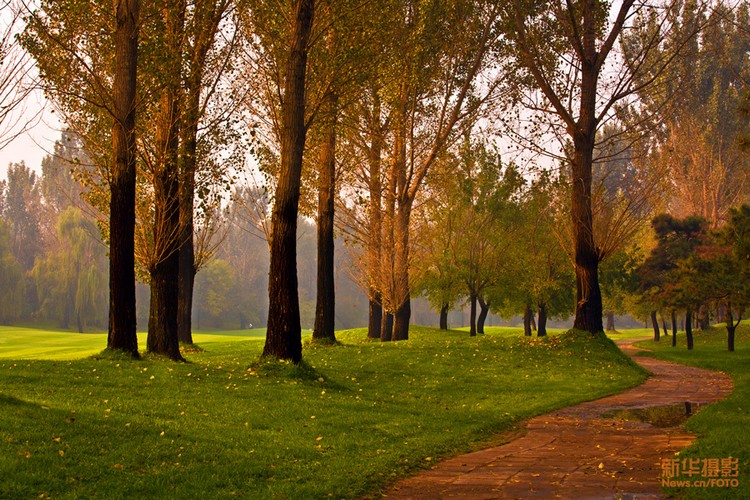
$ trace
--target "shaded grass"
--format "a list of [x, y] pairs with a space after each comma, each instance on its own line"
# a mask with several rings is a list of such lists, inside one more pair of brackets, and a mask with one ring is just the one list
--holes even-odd
[[[667, 342], [642, 341], [635, 345], [653, 351], [647, 355], [670, 361], [725, 372], [731, 376], [735, 387], [730, 396], [723, 401], [705, 407], [687, 421], [685, 428], [698, 436], [697, 440], [678, 456], [682, 459], [719, 459], [731, 457], [739, 459], [739, 488], [669, 488], [664, 490], [666, 494], [687, 498], [750, 498], [750, 402], [750, 328], [742, 326], [738, 329], [734, 354], [727, 351], [725, 328], [717, 326], [706, 332], [696, 332], [694, 349], [690, 352], [686, 348], [685, 335], [678, 332], [678, 344], [676, 348], [671, 347], [671, 339]], [[701, 384], [700, 379], [691, 382]], [[680, 479], [690, 478], [685, 476]]]
[[205, 350], [187, 355], [189, 363], [174, 363], [150, 358], [131, 360], [103, 357], [70, 361], [0, 360], [0, 497], [22, 498], [51, 496], [57, 498], [97, 497], [242, 498], [349, 498], [373, 493], [417, 469], [428, 467], [440, 458], [474, 449], [487, 442], [488, 437], [510, 430], [523, 419], [560, 407], [618, 392], [641, 382], [646, 376], [606, 338], [577, 332], [541, 339], [490, 333], [473, 339], [462, 332], [411, 327], [409, 342], [389, 343], [367, 342], [365, 329], [336, 332], [341, 345], [305, 348], [303, 366], [268, 360], [257, 361], [262, 348], [261, 342], [214, 342], [203, 345]]

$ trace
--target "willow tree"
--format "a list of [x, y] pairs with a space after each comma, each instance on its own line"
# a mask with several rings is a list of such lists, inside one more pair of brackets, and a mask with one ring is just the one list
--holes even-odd
[[[508, 38], [515, 51], [520, 70], [520, 98], [534, 117], [535, 140], [546, 133], [560, 140], [560, 150], [550, 152], [564, 161], [570, 177], [571, 194], [570, 209], [577, 296], [574, 327], [591, 332], [603, 331], [602, 316], [602, 299], [598, 276], [598, 266], [603, 254], [596, 240], [592, 202], [592, 171], [595, 150], [600, 140], [597, 131], [610, 120], [628, 121], [630, 108], [626, 106], [635, 96], [653, 85], [695, 32], [688, 30], [670, 43], [668, 50], [662, 50], [670, 26], [679, 20], [675, 15], [683, 3], [677, 2], [658, 6], [648, 1], [625, 0], [616, 4], [595, 0], [562, 3], [546, 2], [527, 2], [516, 0], [505, 7], [512, 26]], [[615, 54], [625, 32], [648, 26], [638, 32], [642, 35], [637, 41], [630, 38], [628, 49]], [[546, 150], [543, 141], [538, 140], [533, 143], [535, 150]], [[630, 125], [640, 128], [648, 123], [645, 119]]]

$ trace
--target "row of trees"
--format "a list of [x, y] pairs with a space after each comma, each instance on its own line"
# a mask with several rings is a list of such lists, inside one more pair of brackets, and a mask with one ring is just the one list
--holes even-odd
[[[592, 0], [561, 5], [516, 1], [503, 4], [480, 0], [380, 0], [373, 2], [293, 0], [281, 6], [247, 0], [167, 0], [141, 5], [138, 0], [110, 2], [43, 1], [29, 14], [21, 42], [38, 63], [45, 91], [84, 144], [90, 160], [78, 170], [87, 200], [101, 215], [99, 222], [110, 249], [110, 348], [135, 353], [135, 268], [151, 283], [148, 350], [180, 360], [177, 340], [190, 341], [190, 307], [195, 273], [214, 251], [208, 243], [222, 202], [248, 151], [265, 175], [270, 217], [265, 233], [269, 243], [268, 330], [264, 354], [299, 361], [301, 344], [297, 227], [300, 213], [316, 218], [318, 234], [315, 339], [334, 340], [334, 216], [352, 244], [370, 302], [369, 335], [384, 340], [408, 339], [412, 295], [421, 287], [434, 290], [435, 272], [457, 276], [463, 290], [432, 299], [443, 309], [464, 293], [475, 310], [519, 304], [557, 312], [557, 292], [564, 289], [566, 256], [575, 274], [575, 327], [594, 332], [603, 330], [599, 266], [620, 251], [658, 205], [651, 196], [664, 174], [669, 141], [689, 120], [676, 111], [686, 109], [682, 88], [694, 89], [697, 104], [709, 93], [718, 104], [701, 115], [724, 123], [726, 97], [739, 93], [742, 79], [712, 63], [711, 52], [719, 50], [745, 76], [747, 48], [721, 37], [730, 26], [737, 36], [748, 9], [677, 2], [658, 3], [627, 1], [614, 5]], [[554, 157], [560, 173], [537, 174], [529, 181], [512, 165], [503, 166], [477, 139], [480, 125], [515, 139], [524, 148]], [[498, 266], [514, 261], [523, 272], [523, 292], [510, 294]], [[706, 64], [703, 81], [683, 86], [691, 71], [686, 62], [698, 54]], [[619, 165], [638, 174], [632, 186], [606, 186]], [[504, 246], [501, 238], [483, 238], [484, 228], [512, 237], [530, 245]], [[424, 251], [435, 264], [415, 265]], [[459, 184], [439, 181], [458, 172]], [[422, 243], [421, 228], [435, 237]], [[728, 137], [716, 127], [710, 137]], [[519, 237], [534, 226], [534, 238]]]

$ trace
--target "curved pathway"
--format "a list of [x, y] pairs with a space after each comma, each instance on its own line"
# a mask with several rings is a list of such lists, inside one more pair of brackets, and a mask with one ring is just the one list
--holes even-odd
[[[690, 444], [695, 437], [680, 427], [658, 427], [641, 421], [616, 418], [622, 411], [638, 413], [638, 409], [667, 406], [689, 409], [725, 398], [733, 388], [731, 378], [723, 373], [685, 366], [637, 355], [634, 360], [653, 374], [644, 384], [619, 394], [563, 409], [527, 420], [525, 435], [504, 445], [448, 459], [432, 469], [397, 483], [384, 497], [394, 499], [426, 499], [449, 498], [480, 499], [509, 498], [620, 498], [635, 499], [660, 498], [661, 461]], [[617, 342], [623, 351], [631, 357], [639, 349], [631, 345], [641, 338]]]

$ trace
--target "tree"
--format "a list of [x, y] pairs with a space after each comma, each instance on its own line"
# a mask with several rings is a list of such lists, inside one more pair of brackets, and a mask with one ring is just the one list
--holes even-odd
[[[584, 0], [577, 3], [558, 4], [513, 2], [506, 7], [506, 14], [512, 25], [509, 40], [516, 53], [521, 72], [521, 81], [530, 93], [519, 95], [528, 110], [538, 114], [538, 125], [560, 140], [570, 178], [571, 196], [570, 200], [577, 296], [574, 327], [591, 332], [602, 331], [602, 301], [598, 273], [601, 250], [596, 244], [592, 200], [592, 167], [598, 131], [602, 124], [628, 108], [617, 105], [649, 85], [653, 80], [639, 78], [646, 67], [655, 74], [660, 74], [668, 64], [675, 50], [679, 50], [685, 42], [676, 43], [669, 55], [655, 55], [662, 39], [660, 29], [669, 22], [670, 6], [663, 10], [664, 15], [648, 9], [648, 3], [627, 0], [612, 7], [615, 12], [609, 13], [610, 4], [596, 0]], [[646, 19], [638, 15], [644, 12], [653, 13], [658, 29], [633, 52], [627, 52], [625, 62], [620, 68], [611, 68], [606, 65], [624, 31], [646, 23]]]
[[23, 161], [16, 164], [9, 164], [7, 172], [8, 178], [5, 189], [4, 210], [1, 214], [10, 226], [11, 246], [14, 255], [25, 271], [29, 271], [33, 266], [36, 258], [41, 255], [44, 249], [41, 227], [42, 221], [42, 200], [39, 180], [35, 172], [28, 168]]
[[706, 237], [705, 221], [698, 217], [688, 217], [684, 219], [677, 219], [667, 214], [662, 214], [654, 218], [652, 225], [657, 237], [657, 245], [636, 271], [643, 300], [659, 309], [668, 309], [672, 315], [673, 332], [672, 343], [676, 346], [676, 323], [675, 314], [676, 310], [695, 310], [695, 304], [701, 301], [701, 291], [705, 289], [702, 285], [696, 284], [696, 280], [702, 280], [706, 270], [695, 260], [697, 249], [704, 244]]
[[58, 216], [56, 227], [59, 246], [37, 261], [33, 271], [40, 304], [38, 313], [45, 317], [59, 319], [61, 328], [69, 328], [71, 322], [75, 321], [76, 327], [81, 334], [87, 325], [99, 325], [104, 316], [106, 304], [106, 261], [105, 248], [100, 239], [98, 229], [93, 221], [84, 217], [80, 210], [74, 207], [69, 207]]
[[272, 214], [271, 231], [271, 254], [269, 280], [269, 314], [266, 340], [263, 355], [289, 360], [299, 364], [302, 358], [300, 317], [296, 269], [296, 233], [301, 181], [302, 159], [306, 137], [305, 114], [305, 89], [308, 47], [314, 12], [314, 3], [310, 0], [293, 0], [291, 7], [291, 20], [288, 56], [284, 70], [284, 94], [281, 113], [282, 130], [281, 145], [281, 163]]
[[33, 66], [29, 56], [18, 42], [16, 37], [22, 17], [21, 4], [13, 0], [1, 0], [0, 5], [0, 10], [3, 14], [0, 18], [0, 81], [0, 151], [35, 123], [41, 112], [32, 113], [25, 113], [32, 111], [24, 106], [25, 101], [34, 89], [31, 73]]
[[110, 288], [108, 349], [119, 350], [138, 356], [136, 329], [134, 243], [135, 215], [136, 139], [135, 135], [136, 103], [136, 76], [138, 56], [139, 13], [140, 7], [139, 0], [115, 0], [115, 12], [116, 28], [114, 32], [115, 51], [112, 94], [112, 112], [113, 118], [112, 135], [114, 155], [110, 176], [109, 230], [110, 238]]
[[5, 324], [9, 324], [18, 319], [24, 308], [25, 296], [26, 295], [25, 288], [24, 271], [21, 265], [16, 259], [12, 251], [11, 244], [11, 232], [9, 226], [1, 216], [0, 219], [0, 323]]

